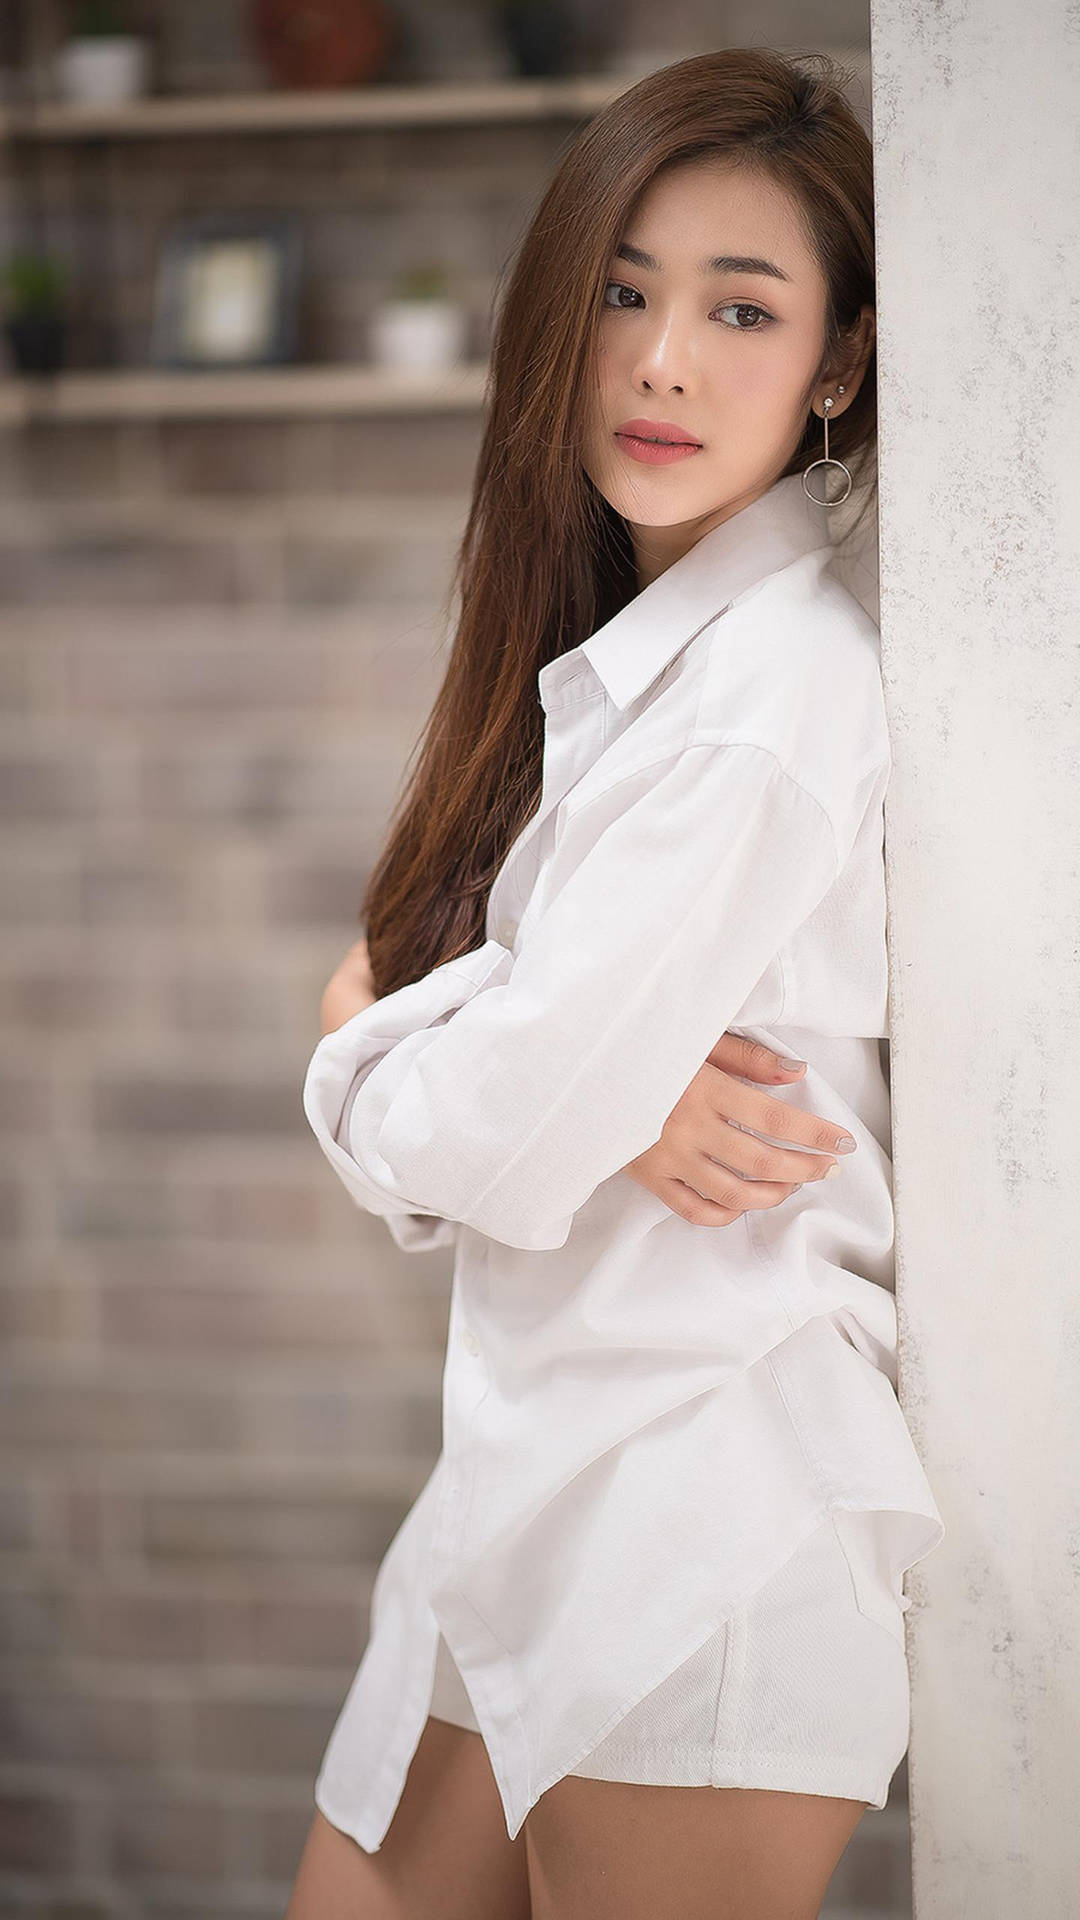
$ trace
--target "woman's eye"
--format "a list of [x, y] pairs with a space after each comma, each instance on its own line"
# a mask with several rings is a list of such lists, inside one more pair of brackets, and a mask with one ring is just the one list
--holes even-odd
[[[763, 331], [774, 317], [755, 303], [743, 302], [731, 302], [714, 310], [719, 313], [732, 312], [739, 314], [752, 314], [758, 317], [752, 325], [746, 325], [739, 322], [723, 322], [727, 330], [744, 332]], [[628, 294], [635, 300], [640, 298], [636, 290], [622, 283], [610, 281], [605, 284], [603, 304], [608, 308], [626, 310], [624, 303], [620, 298], [610, 302], [607, 298], [608, 290], [614, 287], [617, 295]]]
[[735, 325], [730, 329], [744, 332], [764, 330], [764, 326], [773, 318], [763, 309], [753, 303], [729, 303], [715, 311], [721, 312], [752, 313], [758, 316], [760, 324], [756, 323], [752, 326]]
[[635, 290], [621, 283], [610, 281], [605, 284], [604, 291], [604, 305], [620, 305], [620, 302], [611, 303], [607, 301], [606, 296], [609, 289], [613, 287], [619, 292], [633, 294], [636, 299], [637, 296]]

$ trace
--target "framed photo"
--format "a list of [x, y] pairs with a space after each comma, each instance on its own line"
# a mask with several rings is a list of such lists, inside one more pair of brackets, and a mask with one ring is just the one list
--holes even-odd
[[167, 229], [162, 244], [155, 290], [151, 361], [158, 366], [204, 369], [281, 364], [294, 358], [302, 247], [299, 221], [286, 214], [213, 213], [179, 219]]

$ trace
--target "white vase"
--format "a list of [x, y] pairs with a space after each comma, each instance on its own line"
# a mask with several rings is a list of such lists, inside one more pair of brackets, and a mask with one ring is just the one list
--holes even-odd
[[451, 368], [463, 360], [466, 342], [467, 316], [464, 308], [453, 299], [388, 299], [375, 310], [369, 327], [369, 349], [373, 364], [388, 368], [435, 371]]
[[122, 104], [145, 94], [148, 90], [149, 62], [149, 43], [143, 38], [131, 35], [75, 37], [61, 48], [56, 59], [56, 78], [60, 97], [70, 103], [84, 106], [105, 107]]

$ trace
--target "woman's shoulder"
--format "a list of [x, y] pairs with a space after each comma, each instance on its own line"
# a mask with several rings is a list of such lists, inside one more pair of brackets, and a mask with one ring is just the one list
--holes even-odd
[[880, 631], [871, 614], [831, 568], [832, 549], [814, 550], [764, 579], [735, 600], [703, 633], [702, 670], [691, 741], [750, 739], [772, 751], [791, 775], [815, 791], [818, 779], [839, 765], [848, 778], [889, 762], [889, 740], [880, 666]]
[[788, 684], [799, 685], [810, 679], [855, 677], [865, 687], [880, 677], [880, 636], [877, 622], [835, 571], [833, 549], [822, 547], [773, 572], [738, 596], [707, 629], [710, 673], [705, 691], [721, 694], [725, 679], [737, 674], [749, 684], [756, 680], [765, 688], [782, 676]]
[[692, 747], [722, 752], [727, 747], [755, 747], [771, 754], [781, 771], [810, 793], [832, 822], [839, 845], [850, 837], [850, 823], [882, 784], [889, 765], [889, 743], [879, 666], [877, 626], [855, 595], [828, 571], [833, 549], [810, 552], [747, 589], [701, 628], [657, 678], [628, 725], [611, 738], [562, 804], [564, 819], [608, 795], [607, 804], [629, 805]]

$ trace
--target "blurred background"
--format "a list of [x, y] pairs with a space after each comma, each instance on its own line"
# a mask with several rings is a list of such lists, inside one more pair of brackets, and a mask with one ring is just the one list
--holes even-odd
[[[373, 1571], [437, 1455], [450, 1257], [406, 1255], [342, 1191], [308, 1130], [299, 1099], [325, 981], [359, 930], [359, 899], [445, 659], [444, 593], [474, 469], [495, 285], [567, 140], [614, 93], [652, 67], [727, 43], [834, 52], [853, 69], [852, 102], [869, 127], [868, 16], [863, 0], [585, 0], [442, 6], [419, 0], [110, 0], [86, 5], [7, 0], [0, 10], [0, 669], [3, 859], [0, 1000], [6, 1140], [0, 1175], [3, 1479], [0, 1498], [0, 1915], [83, 1920], [281, 1915], [311, 1813], [314, 1770], [364, 1645]], [[884, 1812], [866, 1816], [831, 1885], [825, 1912], [869, 1920], [910, 1914], [905, 1766]]]

